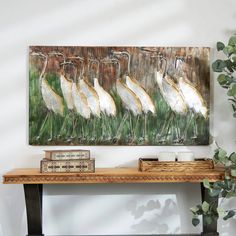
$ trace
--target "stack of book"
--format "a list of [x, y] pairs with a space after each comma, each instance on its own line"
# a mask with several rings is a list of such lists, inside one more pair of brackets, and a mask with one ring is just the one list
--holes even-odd
[[41, 160], [40, 165], [40, 169], [41, 173], [90, 173], [95, 172], [95, 159], [90, 158], [90, 151], [88, 150], [46, 150], [45, 153], [45, 158]]

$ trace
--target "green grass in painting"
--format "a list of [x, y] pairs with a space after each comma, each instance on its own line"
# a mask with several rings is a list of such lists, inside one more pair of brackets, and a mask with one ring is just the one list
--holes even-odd
[[[155, 94], [151, 94], [151, 99], [155, 102], [155, 106], [158, 114], [154, 115], [150, 113], [146, 115], [134, 116], [130, 113], [126, 111], [122, 105], [121, 100], [115, 91], [110, 91], [116, 105], [118, 111], [116, 117], [109, 117], [103, 114], [101, 118], [91, 117], [88, 121], [74, 112], [70, 112], [66, 109], [63, 117], [48, 111], [41, 96], [39, 81], [39, 74], [31, 67], [29, 77], [29, 143], [35, 145], [174, 145], [204, 145], [209, 143], [209, 122], [202, 117], [194, 117], [190, 124], [191, 116], [190, 112], [185, 116], [174, 114], [173, 121], [168, 123], [169, 117], [172, 115], [170, 109], [160, 94], [157, 87]], [[55, 74], [47, 74], [47, 80], [52, 88], [62, 97], [59, 79]], [[184, 140], [177, 140], [177, 131]], [[197, 123], [197, 136], [194, 137], [196, 132], [193, 131]], [[164, 124], [166, 124], [166, 128], [162, 129]], [[188, 130], [185, 126], [189, 123]]]

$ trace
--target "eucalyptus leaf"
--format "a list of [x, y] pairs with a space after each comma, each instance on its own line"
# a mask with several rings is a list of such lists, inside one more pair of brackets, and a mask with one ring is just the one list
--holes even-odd
[[212, 188], [211, 187], [210, 183], [208, 179], [204, 179], [203, 182], [204, 187], [208, 189]]
[[204, 225], [210, 225], [213, 221], [213, 216], [209, 215], [208, 215], [204, 217], [203, 220]]
[[227, 78], [225, 74], [220, 74], [217, 79], [220, 85], [223, 85], [227, 83]]
[[222, 181], [218, 181], [213, 184], [214, 189], [220, 188], [219, 189], [225, 188], [225, 183]]
[[217, 189], [212, 189], [209, 191], [209, 195], [212, 197], [214, 197], [218, 196], [221, 192], [221, 188], [215, 188]]
[[210, 206], [209, 203], [208, 204], [205, 200], [202, 205], [202, 209], [204, 213], [207, 213], [209, 209]]
[[219, 158], [226, 158], [227, 152], [224, 150], [220, 148], [219, 149], [219, 150], [218, 154]]
[[224, 43], [220, 42], [217, 42], [217, 50], [219, 51], [223, 50], [225, 46]]
[[218, 72], [223, 72], [223, 70], [226, 66], [226, 63], [222, 60], [219, 59], [215, 61], [212, 65], [212, 67], [213, 71]]
[[221, 148], [219, 148], [218, 155], [218, 159], [222, 164], [226, 165], [227, 161], [228, 163], [227, 152]]
[[[224, 61], [227, 69], [232, 73], [233, 73], [234, 69], [234, 63], [230, 60], [226, 60]], [[229, 55], [233, 54], [231, 52], [230, 51]]]
[[236, 163], [236, 153], [234, 152], [232, 153], [231, 153], [230, 157], [229, 157], [232, 162], [235, 163]]
[[236, 83], [232, 84], [231, 88], [228, 90], [227, 95], [230, 96], [236, 96]]
[[224, 52], [226, 56], [230, 56], [234, 51], [234, 48], [233, 47], [229, 45], [230, 46], [226, 46], [223, 50], [223, 52]]
[[236, 35], [232, 35], [234, 36], [231, 36], [229, 40], [228, 45], [232, 46], [236, 46]]
[[236, 62], [236, 56], [232, 56], [231, 60], [234, 62]]
[[190, 209], [193, 214], [197, 214], [197, 213], [199, 209], [199, 208], [195, 206], [195, 207], [190, 208]]
[[218, 207], [217, 210], [218, 216], [221, 217], [225, 216], [226, 213], [225, 212], [224, 208], [220, 207]]
[[193, 226], [197, 227], [196, 226], [200, 223], [200, 220], [197, 218], [193, 218], [192, 221]]

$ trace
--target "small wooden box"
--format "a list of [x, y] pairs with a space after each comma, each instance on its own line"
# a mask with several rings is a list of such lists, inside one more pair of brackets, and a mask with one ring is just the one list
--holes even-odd
[[55, 161], [48, 160], [44, 158], [40, 163], [40, 172], [43, 173], [94, 173], [95, 171], [95, 159], [83, 160], [53, 160]]
[[172, 172], [177, 171], [181, 172], [186, 171], [207, 170], [214, 169], [214, 165], [212, 160], [210, 159], [195, 159], [195, 161], [159, 161], [158, 158], [140, 158], [139, 161], [139, 171], [146, 172], [155, 172], [167, 171]]
[[79, 149], [81, 150], [45, 150], [45, 158], [49, 160], [71, 160], [86, 159], [90, 159], [90, 151], [88, 150], [83, 150]]

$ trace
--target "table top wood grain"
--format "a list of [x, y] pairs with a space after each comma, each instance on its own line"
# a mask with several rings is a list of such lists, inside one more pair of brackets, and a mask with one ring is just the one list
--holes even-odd
[[201, 182], [206, 178], [211, 182], [222, 180], [224, 176], [224, 171], [220, 168], [209, 170], [182, 171], [180, 172], [141, 172], [136, 168], [96, 168], [95, 173], [40, 173], [40, 170], [37, 168], [26, 168], [22, 169], [15, 169], [8, 172], [3, 176], [3, 183], [6, 184], [98, 184], [121, 183], [185, 183], [183, 182], [197, 183]]

